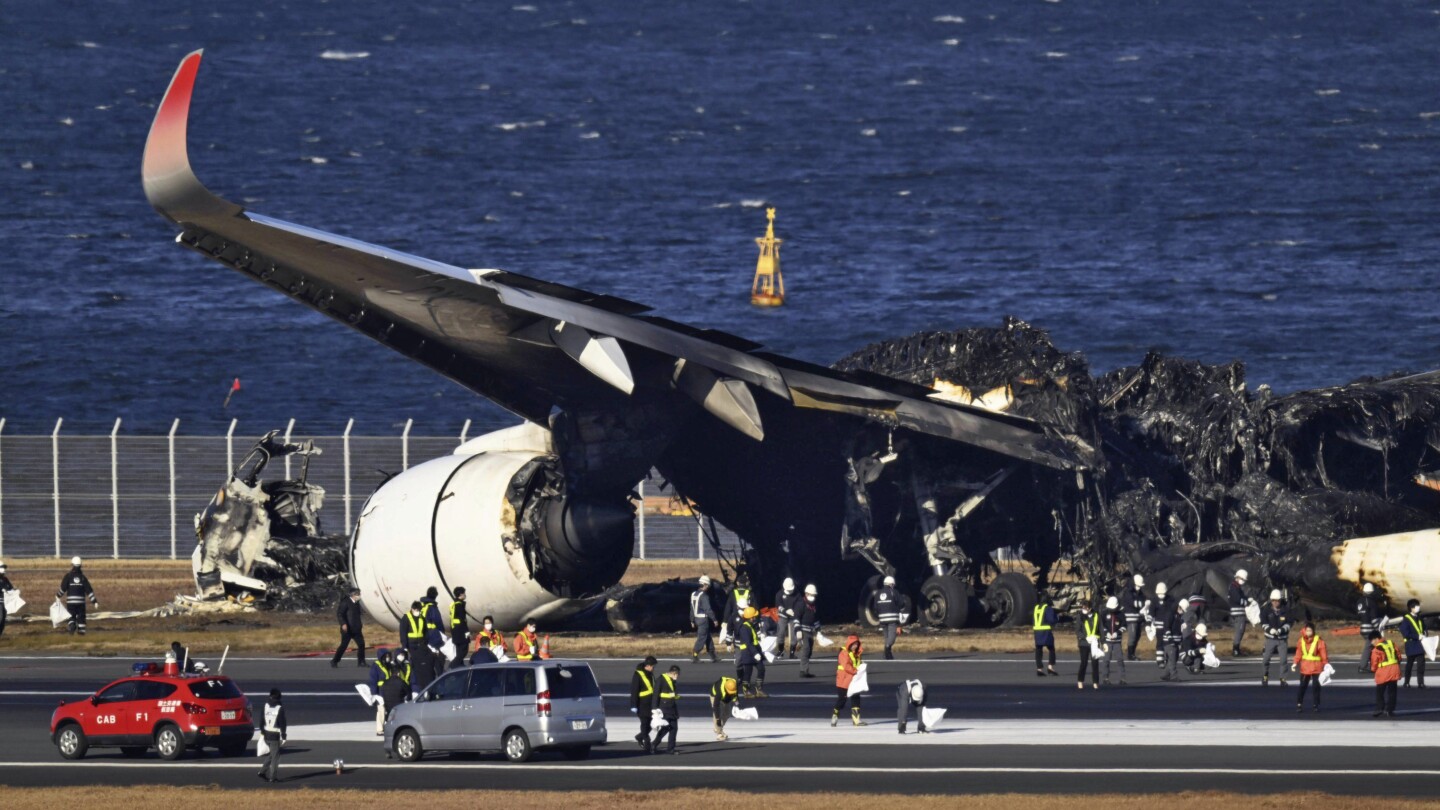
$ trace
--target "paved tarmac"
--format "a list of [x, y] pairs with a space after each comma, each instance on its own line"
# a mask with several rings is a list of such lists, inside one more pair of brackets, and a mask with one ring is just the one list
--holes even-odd
[[[829, 727], [834, 656], [816, 660], [814, 680], [800, 680], [795, 662], [774, 664], [765, 685], [774, 697], [751, 702], [761, 713], [757, 722], [730, 721], [730, 742], [716, 743], [710, 733], [705, 695], [716, 676], [735, 671], [729, 663], [682, 665], [680, 756], [644, 756], [631, 738], [637, 726], [624, 700], [635, 661], [592, 660], [606, 698], [611, 742], [580, 763], [542, 752], [526, 765], [509, 765], [498, 755], [432, 757], [413, 765], [387, 760], [373, 731], [373, 716], [353, 690], [366, 676], [348, 659], [338, 671], [316, 658], [231, 658], [224, 668], [258, 704], [271, 687], [284, 689], [292, 736], [281, 765], [286, 782], [272, 787], [255, 779], [256, 758], [224, 758], [212, 752], [168, 764], [153, 756], [131, 761], [112, 749], [94, 749], [80, 762], [61, 761], [48, 736], [48, 718], [58, 701], [79, 699], [129, 670], [132, 657], [32, 656], [0, 653], [0, 783], [12, 785], [139, 784], [217, 784], [240, 787], [461, 788], [511, 782], [509, 772], [545, 775], [529, 784], [550, 789], [655, 789], [678, 786], [773, 790], [939, 793], [1011, 792], [1140, 792], [1219, 788], [1256, 793], [1298, 789], [1433, 797], [1440, 789], [1436, 742], [1440, 735], [1440, 690], [1401, 690], [1397, 719], [1373, 719], [1373, 684], [1347, 660], [1336, 663], [1341, 676], [1324, 691], [1323, 712], [1295, 713], [1295, 688], [1259, 687], [1259, 659], [1226, 660], [1219, 670], [1163, 684], [1152, 659], [1128, 664], [1128, 686], [1076, 690], [1073, 659], [1060, 661], [1061, 677], [1036, 677], [1029, 656], [979, 654], [920, 660], [870, 661], [871, 694], [864, 698], [865, 727]], [[900, 680], [917, 677], [926, 682], [930, 705], [948, 710], [934, 735], [896, 734], [894, 691]], [[337, 776], [332, 763], [343, 758], [347, 772]]]

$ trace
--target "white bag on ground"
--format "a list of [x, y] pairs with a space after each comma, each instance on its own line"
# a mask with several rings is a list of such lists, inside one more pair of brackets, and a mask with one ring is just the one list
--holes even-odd
[[1259, 625], [1261, 622], [1261, 611], [1259, 603], [1253, 600], [1245, 607], [1245, 615], [1247, 620], [1250, 625]]
[[1098, 636], [1088, 636], [1087, 641], [1093, 658], [1099, 659], [1105, 657], [1105, 652], [1100, 643]]
[[741, 708], [738, 706], [732, 706], [731, 714], [734, 719], [744, 721], [753, 721], [758, 720], [758, 711], [755, 707]]
[[1334, 669], [1328, 662], [1318, 677], [1318, 681], [1321, 686], [1327, 685], [1331, 680], [1335, 673]]
[[57, 597], [50, 607], [49, 612], [51, 621], [53, 626], [57, 627], [68, 622], [70, 618], [69, 612], [65, 605]]
[[257, 757], [263, 757], [267, 756], [270, 750], [268, 743], [262, 735], [257, 743]]
[[934, 730], [943, 719], [947, 710], [942, 708], [921, 708], [921, 719], [923, 724], [927, 730]]
[[820, 647], [825, 648], [833, 646], [834, 642], [827, 637], [822, 633], [817, 631], [815, 635], [816, 639], [816, 642]]
[[1145, 626], [1145, 633], [1148, 640], [1153, 642], [1156, 637], [1156, 629], [1153, 623]]
[[652, 728], [658, 729], [667, 727], [669, 724], [668, 720], [664, 718], [663, 714], [660, 709], [652, 709]]
[[374, 705], [380, 701], [380, 696], [373, 694], [368, 684], [356, 684], [355, 689], [364, 702], [368, 705]]
[[1440, 636], [1427, 636], [1421, 641], [1426, 657], [1431, 661], [1436, 660], [1437, 654], [1437, 649], [1440, 649]]
[[1203, 663], [1206, 668], [1218, 668], [1221, 662], [1215, 652], [1214, 645], [1210, 644], [1204, 649], [1203, 659]]
[[862, 693], [868, 692], [868, 681], [867, 670], [868, 664], [861, 664], [858, 668], [847, 690], [847, 697]]
[[13, 589], [5, 592], [4, 601], [7, 614], [17, 614], [26, 603], [21, 597], [19, 589]]

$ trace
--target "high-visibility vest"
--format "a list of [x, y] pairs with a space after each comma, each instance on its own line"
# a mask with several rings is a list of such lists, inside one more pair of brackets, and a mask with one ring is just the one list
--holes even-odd
[[[712, 685], [711, 696], [725, 702], [731, 702], [738, 699], [738, 683], [735, 679], [727, 676], [723, 676], [717, 684]], [[735, 683], [737, 686], [736, 692], [729, 692], [728, 684]]]
[[1047, 605], [1042, 604], [1035, 607], [1033, 613], [1033, 630], [1037, 632], [1051, 630], [1050, 625], [1044, 623], [1044, 615]]
[[750, 598], [752, 590], [748, 588], [741, 588], [737, 587], [733, 592], [733, 594], [738, 608], [740, 600], [744, 600], [747, 606], [750, 604]]
[[751, 640], [750, 644], [742, 643], [738, 646], [742, 649], [747, 649], [752, 644], [758, 647], [759, 643], [758, 634], [752, 622], [747, 621], [742, 624], [742, 630], [748, 630], [751, 637]]
[[438, 607], [434, 602], [422, 601], [422, 617], [426, 619], [427, 629], [434, 630], [438, 629], [437, 625], [429, 618], [433, 615], [439, 615]]
[[[845, 653], [850, 659], [851, 666], [858, 671], [860, 660], [860, 656], [846, 648]], [[845, 667], [843, 663], [837, 663], [837, 671], [844, 671]]]
[[1299, 645], [1303, 660], [1312, 661], [1321, 661], [1321, 657], [1317, 654], [1320, 641], [1318, 635], [1311, 637], [1310, 643], [1307, 648], [1306, 640], [1302, 637]]
[[642, 668], [637, 671], [642, 681], [643, 687], [638, 694], [638, 697], [642, 698], [650, 696], [654, 692], [652, 682], [645, 670]]
[[1384, 658], [1380, 663], [1380, 667], [1384, 667], [1398, 664], [1395, 649], [1393, 642], [1387, 639], [1381, 641], [1378, 647], [1384, 654]]
[[407, 639], [414, 640], [419, 640], [425, 638], [425, 623], [422, 617], [418, 617], [410, 613], [405, 614], [408, 625]]
[[[464, 599], [451, 603], [450, 610], [450, 626], [453, 628], [463, 624], [465, 615], [465, 604]], [[457, 608], [461, 609], [457, 614]]]
[[390, 676], [390, 672], [384, 663], [377, 661], [376, 664], [381, 676], [377, 681], [377, 687], [382, 686]]
[[1423, 623], [1418, 620], [1412, 615], [1406, 614], [1404, 618], [1409, 622], [1415, 631], [1418, 639], [1423, 639], [1425, 635], [1423, 628]]
[[530, 650], [538, 639], [534, 636], [529, 634], [525, 631], [521, 631], [515, 638], [515, 657], [519, 660], [532, 660], [534, 656]]
[[1097, 635], [1099, 618], [1098, 614], [1092, 614], [1092, 616], [1084, 621], [1084, 627], [1087, 637]]
[[672, 678], [667, 674], [662, 674], [661, 677], [663, 684], [659, 696], [662, 699], [670, 699], [672, 700], [676, 698], [675, 688], [675, 684]]
[[494, 649], [498, 648], [503, 650], [503, 638], [498, 632], [493, 630], [487, 631], [482, 631], [477, 635], [476, 650], [487, 647]]

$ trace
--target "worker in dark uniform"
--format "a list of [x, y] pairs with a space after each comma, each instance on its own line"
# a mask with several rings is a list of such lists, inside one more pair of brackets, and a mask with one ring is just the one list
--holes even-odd
[[57, 597], [64, 600], [70, 617], [67, 627], [70, 634], [86, 635], [86, 604], [87, 598], [91, 606], [98, 608], [98, 600], [91, 585], [82, 570], [82, 560], [78, 555], [71, 559], [72, 567], [62, 578]]
[[650, 737], [653, 711], [655, 707], [655, 699], [654, 669], [658, 660], [653, 656], [647, 656], [641, 664], [637, 666], [632, 677], [630, 693], [630, 711], [638, 716], [640, 729], [634, 739], [647, 754], [653, 752]]
[[383, 736], [383, 729], [386, 713], [384, 697], [385, 684], [391, 676], [391, 669], [392, 665], [390, 651], [385, 648], [380, 648], [377, 652], [369, 672], [369, 685], [375, 702], [376, 714], [375, 728], [377, 736]]
[[365, 655], [366, 646], [363, 634], [361, 607], [359, 603], [361, 592], [359, 588], [352, 588], [347, 595], [341, 597], [336, 607], [336, 616], [341, 636], [340, 642], [330, 663], [331, 668], [337, 667], [352, 640], [356, 643], [357, 655], [357, 666], [362, 667], [366, 666]]
[[807, 584], [804, 590], [803, 598], [795, 603], [796, 645], [798, 649], [800, 661], [800, 670], [799, 677], [808, 679], [816, 677], [810, 670], [810, 663], [816, 636], [820, 627], [816, 610], [816, 599], [819, 592], [814, 584]]
[[690, 595], [690, 611], [692, 627], [696, 632], [692, 654], [692, 664], [697, 662], [702, 651], [707, 651], [713, 664], [718, 661], [714, 643], [711, 633], [717, 617], [710, 599], [711, 579], [707, 576], [700, 576], [698, 589]]
[[742, 572], [738, 575], [735, 587], [731, 589], [723, 612], [721, 630], [722, 641], [732, 645], [735, 632], [742, 620], [742, 614], [745, 608], [753, 605], [752, 598], [753, 593], [750, 586], [748, 574]]
[[380, 684], [380, 693], [383, 700], [387, 719], [399, 705], [411, 699], [412, 691], [413, 670], [407, 652], [402, 649], [391, 654], [388, 674], [384, 682]]
[[1210, 645], [1207, 625], [1201, 622], [1188, 632], [1183, 644], [1181, 654], [1181, 663], [1193, 674], [1200, 674], [1205, 670], [1204, 657]]
[[[737, 665], [740, 669], [740, 675], [745, 685], [745, 693], [747, 697], [767, 697], [763, 689], [766, 673], [765, 658], [760, 646], [761, 635], [757, 627], [758, 610], [752, 606], [746, 608], [742, 616], [742, 622], [736, 632], [735, 639], [737, 648], [736, 655]], [[755, 676], [758, 671], [758, 682]]]
[[1386, 637], [1383, 625], [1378, 631], [1372, 647], [1370, 663], [1376, 686], [1376, 709], [1373, 716], [1379, 717], [1383, 714], [1394, 718], [1397, 695], [1397, 685], [1400, 679], [1400, 668], [1394, 643]]
[[1423, 623], [1420, 618], [1421, 604], [1419, 600], [1411, 598], [1407, 603], [1407, 611], [1401, 622], [1400, 628], [1404, 641], [1405, 664], [1403, 686], [1407, 688], [1411, 686], [1412, 670], [1418, 670], [1417, 686], [1421, 689], [1426, 688], [1425, 679], [1425, 657], [1423, 643], [1425, 636]]
[[1077, 678], [1077, 689], [1083, 689], [1087, 667], [1090, 668], [1092, 688], [1098, 689], [1100, 676], [1100, 658], [1093, 654], [1091, 639], [1099, 639], [1100, 619], [1088, 602], [1081, 602], [1080, 612], [1076, 625], [1076, 633], [1080, 660]]
[[1283, 603], [1283, 594], [1279, 589], [1271, 590], [1269, 603], [1261, 609], [1261, 626], [1264, 637], [1262, 686], [1268, 686], [1272, 655], [1278, 657], [1281, 663], [1280, 670], [1280, 683], [1282, 687], [1287, 685], [1285, 661], [1288, 657], [1288, 636], [1291, 626], [1291, 621], [1288, 609]]
[[1125, 618], [1124, 610], [1118, 597], [1111, 596], [1107, 600], [1105, 609], [1100, 616], [1100, 629], [1105, 651], [1104, 659], [1104, 683], [1108, 686], [1111, 682], [1111, 662], [1118, 663], [1120, 685], [1126, 685], [1125, 668], [1124, 634], [1129, 626]]
[[1240, 569], [1235, 574], [1229, 588], [1228, 598], [1230, 619], [1234, 632], [1232, 644], [1232, 657], [1238, 657], [1242, 655], [1241, 646], [1248, 620], [1245, 612], [1252, 600], [1244, 591], [1244, 587], [1248, 580], [1248, 574], [1246, 570]]
[[1128, 635], [1128, 644], [1125, 654], [1125, 658], [1132, 661], [1136, 660], [1136, 650], [1141, 630], [1140, 621], [1148, 600], [1143, 590], [1144, 580], [1142, 575], [1136, 574], [1118, 596], [1119, 607], [1123, 615], [1125, 630]]
[[1370, 672], [1371, 651], [1374, 639], [1379, 638], [1379, 627], [1384, 617], [1372, 583], [1366, 581], [1362, 587], [1362, 594], [1356, 605], [1363, 642], [1363, 647], [1358, 672]]
[[661, 743], [668, 734], [669, 744], [664, 753], [675, 755], [678, 730], [678, 681], [681, 669], [673, 664], [666, 673], [660, 675], [657, 687], [657, 705], [666, 724], [657, 731], [651, 746], [652, 753], [661, 754]]
[[435, 655], [431, 647], [438, 646], [438, 632], [427, 629], [427, 622], [423, 614], [424, 609], [420, 601], [415, 601], [400, 623], [400, 636], [402, 647], [408, 654], [412, 675], [409, 681], [413, 691], [418, 692], [436, 678]]
[[1189, 607], [1189, 599], [1181, 599], [1175, 606], [1166, 620], [1160, 640], [1163, 646], [1165, 674], [1162, 675], [1162, 680], [1169, 681], [1178, 679], [1178, 670], [1181, 647], [1185, 637], [1185, 620]]
[[3, 636], [8, 613], [5, 598], [10, 591], [16, 590], [8, 578], [6, 564], [0, 560], [0, 636]]
[[1047, 670], [1042, 668], [1042, 654], [1045, 649], [1049, 651], [1048, 669], [1049, 675], [1059, 675], [1055, 668], [1056, 658], [1053, 628], [1056, 621], [1056, 614], [1046, 595], [1041, 594], [1032, 614], [1032, 628], [1034, 639], [1037, 676], [1045, 676]]
[[725, 732], [725, 726], [731, 716], [732, 709], [736, 707], [739, 699], [739, 683], [737, 679], [722, 675], [712, 686], [710, 692], [710, 703], [712, 711], [713, 728], [717, 741], [728, 741], [728, 736]]
[[892, 649], [898, 634], [900, 623], [900, 600], [895, 588], [895, 578], [887, 575], [882, 582], [882, 587], [875, 592], [872, 598], [872, 606], [883, 633], [884, 643], [884, 660], [894, 660]]
[[466, 596], [466, 589], [462, 586], [454, 588], [453, 595], [453, 600], [449, 610], [449, 631], [455, 651], [452, 667], [464, 666], [466, 658], [465, 654], [470, 644], [470, 631], [468, 623]]
[[926, 704], [926, 696], [923, 684], [918, 680], [908, 680], [897, 686], [897, 721], [898, 733], [902, 735], [906, 733], [908, 721], [913, 710], [916, 714], [918, 722], [918, 733], [925, 734], [930, 733], [925, 724], [923, 712]]
[[1165, 666], [1164, 647], [1163, 641], [1164, 629], [1175, 609], [1176, 604], [1168, 594], [1167, 586], [1163, 581], [1156, 585], [1156, 600], [1149, 606], [1149, 621], [1154, 634], [1157, 667], [1163, 670]]
[[775, 594], [775, 605], [777, 613], [776, 632], [777, 644], [774, 653], [777, 658], [783, 657], [787, 649], [791, 650], [790, 658], [794, 658], [794, 632], [793, 621], [795, 614], [795, 603], [798, 597], [793, 578], [787, 577], [783, 580], [781, 589]]
[[426, 622], [426, 630], [438, 633], [443, 633], [444, 625], [441, 612], [438, 606], [438, 587], [432, 586], [427, 589], [425, 596], [419, 600], [422, 606], [422, 615]]

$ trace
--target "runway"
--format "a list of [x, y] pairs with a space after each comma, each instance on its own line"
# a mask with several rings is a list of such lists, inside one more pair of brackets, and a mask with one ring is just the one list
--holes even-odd
[[[529, 764], [510, 765], [497, 755], [432, 758], [410, 765], [387, 760], [373, 731], [372, 716], [352, 689], [366, 674], [350, 662], [331, 670], [323, 658], [231, 658], [225, 669], [257, 703], [272, 686], [285, 691], [292, 732], [281, 767], [287, 781], [275, 788], [259, 783], [254, 758], [229, 759], [210, 752], [177, 762], [123, 759], [116, 749], [97, 749], [78, 762], [61, 761], [48, 736], [49, 715], [59, 700], [79, 699], [127, 671], [133, 658], [0, 655], [0, 709], [8, 733], [0, 737], [0, 784], [43, 785], [166, 783], [285, 789], [287, 786], [373, 788], [469, 788], [482, 781], [509, 782], [511, 772], [544, 775], [532, 785], [552, 789], [658, 789], [670, 786], [910, 793], [1175, 791], [1200, 787], [1261, 793], [1306, 788], [1341, 793], [1433, 796], [1440, 789], [1434, 735], [1440, 730], [1440, 690], [1402, 690], [1396, 719], [1372, 719], [1373, 684], [1354, 673], [1354, 663], [1336, 662], [1343, 676], [1325, 689], [1321, 713], [1296, 714], [1294, 688], [1259, 687], [1259, 659], [1226, 661], [1222, 669], [1164, 684], [1153, 661], [1130, 662], [1129, 685], [1082, 691], [1074, 687], [1074, 662], [1060, 662], [1061, 677], [1036, 677], [1028, 656], [972, 655], [920, 660], [871, 661], [872, 693], [862, 700], [866, 727], [828, 726], [834, 698], [831, 661], [816, 659], [814, 680], [800, 680], [794, 661], [772, 666], [765, 685], [774, 697], [752, 701], [760, 721], [731, 721], [727, 743], [714, 742], [705, 693], [718, 675], [734, 673], [730, 664], [682, 664], [679, 756], [644, 756], [632, 738], [636, 725], [624, 698], [635, 661], [592, 660], [605, 694], [611, 741], [582, 763], [539, 752]], [[918, 676], [928, 685], [929, 705], [948, 710], [934, 735], [895, 733], [895, 685]], [[346, 773], [336, 775], [333, 760], [344, 759]]]

